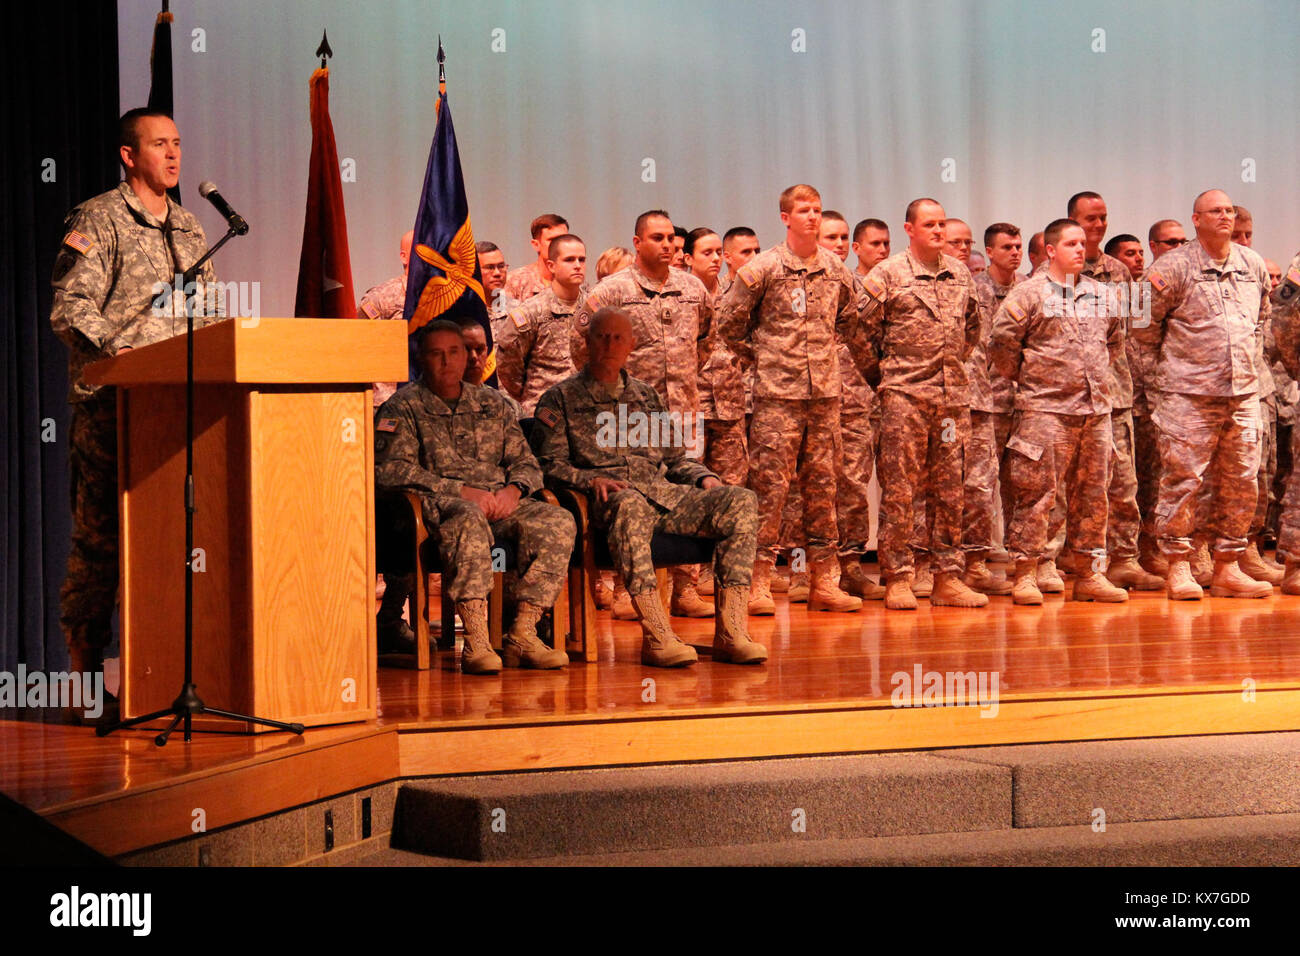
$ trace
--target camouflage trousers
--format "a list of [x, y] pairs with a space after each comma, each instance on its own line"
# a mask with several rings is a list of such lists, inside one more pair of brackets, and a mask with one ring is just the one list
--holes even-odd
[[1140, 537], [1155, 540], [1155, 508], [1157, 503], [1160, 474], [1160, 457], [1158, 443], [1159, 431], [1150, 414], [1133, 414], [1133, 456], [1137, 489], [1136, 501], [1140, 517]]
[[1155, 528], [1161, 550], [1165, 555], [1185, 558], [1193, 550], [1192, 535], [1197, 529], [1197, 498], [1203, 484], [1208, 483], [1214, 490], [1204, 531], [1214, 539], [1213, 548], [1217, 559], [1236, 559], [1244, 552], [1255, 510], [1261, 448], [1259, 399], [1255, 395], [1224, 397], [1162, 393], [1153, 417], [1159, 430], [1161, 469]]
[[746, 428], [743, 419], [734, 421], [709, 419], [705, 421], [706, 443], [704, 462], [726, 484], [743, 486], [747, 483], [749, 467]]
[[1137, 481], [1134, 452], [1134, 419], [1130, 409], [1116, 410], [1111, 413], [1112, 442], [1111, 475], [1107, 492], [1108, 515], [1105, 546], [1111, 560], [1137, 559], [1138, 555], [1138, 542], [1141, 520], [1137, 499]]
[[119, 579], [119, 552], [116, 391], [108, 387], [86, 402], [72, 403], [69, 430], [69, 461], [70, 495], [73, 526], [66, 576], [61, 589], [60, 620], [70, 647], [103, 648], [112, 642], [111, 621], [117, 598]]
[[878, 466], [882, 490], [879, 552], [882, 570], [887, 577], [914, 571], [913, 547], [923, 512], [928, 534], [928, 547], [938, 572], [960, 573], [965, 565], [961, 551], [965, 448], [970, 436], [970, 416], [969, 407], [940, 405], [893, 389], [880, 391], [882, 410], [881, 448]]
[[839, 399], [786, 400], [757, 397], [750, 429], [750, 458], [749, 487], [755, 492], [762, 521], [758, 531], [758, 552], [760, 559], [774, 564], [781, 539], [781, 521], [793, 479], [797, 473], [803, 506], [800, 524], [809, 562], [818, 562], [836, 557], [838, 532], [835, 504], [836, 474], [835, 460], [839, 451]]
[[1107, 489], [1112, 458], [1112, 414], [1069, 415], [1023, 409], [1017, 413], [1014, 431], [1006, 446], [1006, 473], [1015, 503], [1008, 531], [1008, 549], [1015, 560], [1049, 557], [1055, 515], [1063, 505], [1072, 550], [1104, 561], [1107, 519]]
[[1278, 430], [1277, 408], [1271, 396], [1260, 402], [1261, 417], [1260, 435], [1261, 443], [1261, 453], [1257, 481], [1256, 508], [1250, 531], [1251, 537], [1264, 533], [1267, 524], [1270, 507], [1273, 502], [1273, 485], [1278, 465], [1278, 450], [1277, 446]]
[[[1300, 469], [1293, 466], [1287, 479], [1280, 512], [1278, 537], [1276, 550], [1278, 560], [1300, 562]], [[1290, 456], [1292, 463], [1300, 461], [1300, 428], [1290, 427]]]
[[[871, 418], [864, 412], [855, 410], [846, 412], [842, 406], [838, 447], [835, 454], [836, 472], [836, 512], [840, 556], [864, 555], [870, 535], [870, 501], [869, 486], [874, 470], [876, 439]], [[802, 520], [803, 500], [798, 488], [791, 486], [782, 517], [780, 539], [783, 549], [806, 548], [806, 536], [803, 531]]]
[[715, 539], [713, 563], [715, 579], [720, 587], [750, 586], [755, 557], [758, 525], [756, 496], [748, 489], [726, 484], [706, 490], [692, 487], [672, 510], [665, 510], [648, 501], [639, 491], [629, 488], [613, 493], [604, 503], [593, 500], [593, 519], [596, 527], [605, 530], [609, 549], [615, 564], [631, 596], [656, 588], [656, 578], [650, 548], [652, 536], [659, 532], [696, 537]]
[[982, 555], [993, 547], [995, 525], [997, 518], [997, 496], [999, 483], [1003, 500], [1002, 516], [1004, 521], [1008, 519], [1011, 511], [1007, 484], [999, 481], [1000, 465], [1013, 422], [1013, 414], [973, 411], [971, 415], [971, 434], [965, 454], [963, 509], [962, 518], [962, 546], [964, 551]]
[[1279, 532], [1283, 498], [1289, 485], [1294, 463], [1293, 452], [1293, 439], [1294, 429], [1290, 422], [1278, 421], [1277, 438], [1275, 443], [1277, 464], [1270, 495], [1269, 513], [1265, 527], [1265, 534], [1276, 536]]
[[438, 550], [444, 569], [444, 588], [455, 602], [487, 598], [492, 589], [493, 545], [502, 539], [514, 542], [518, 580], [513, 594], [516, 600], [547, 608], [555, 604], [566, 577], [576, 531], [572, 516], [563, 508], [533, 499], [521, 499], [509, 517], [490, 522], [478, 505], [462, 498], [438, 497], [430, 501], [438, 515]]

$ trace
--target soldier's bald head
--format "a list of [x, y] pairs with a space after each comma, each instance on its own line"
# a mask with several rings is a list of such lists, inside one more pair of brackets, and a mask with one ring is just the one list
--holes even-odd
[[1201, 213], [1210, 208], [1215, 207], [1232, 206], [1231, 201], [1225, 191], [1216, 188], [1204, 191], [1198, 195], [1194, 201], [1193, 208], [1193, 214]]
[[604, 307], [596, 312], [588, 325], [585, 335], [590, 339], [607, 330], [612, 331], [622, 328], [630, 336], [632, 329], [632, 321], [628, 312], [615, 307]]

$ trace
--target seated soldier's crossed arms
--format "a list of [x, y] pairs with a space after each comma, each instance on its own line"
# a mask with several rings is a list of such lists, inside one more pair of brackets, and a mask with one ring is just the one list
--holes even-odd
[[[377, 411], [375, 467], [378, 492], [416, 491], [423, 495], [424, 522], [437, 531], [444, 583], [466, 628], [461, 670], [469, 674], [499, 673], [503, 660], [490, 648], [486, 600], [492, 586], [492, 544], [502, 536], [515, 541], [518, 573], [516, 617], [503, 646], [506, 665], [533, 668], [558, 668], [569, 662], [563, 649], [550, 649], [536, 636], [535, 623], [556, 602], [566, 574], [576, 526], [565, 510], [528, 497], [542, 486], [542, 473], [525, 440], [512, 407], [498, 391], [462, 380], [467, 360], [461, 329], [451, 321], [433, 321], [422, 331], [417, 352], [423, 378], [402, 388]], [[409, 565], [402, 567], [400, 548], [410, 548], [404, 541], [391, 555], [382, 555], [387, 586], [408, 593], [412, 584]], [[381, 642], [387, 629], [399, 627], [401, 602], [385, 600], [379, 623]]]
[[[756, 496], [751, 490], [725, 484], [699, 461], [686, 458], [683, 440], [649, 440], [656, 426], [640, 429], [636, 424], [668, 421], [660, 396], [649, 385], [627, 374], [624, 367], [634, 345], [631, 318], [622, 309], [607, 307], [597, 311], [586, 328], [587, 363], [582, 371], [544, 392], [536, 407], [538, 457], [548, 478], [590, 495], [594, 526], [606, 533], [610, 552], [630, 594], [643, 630], [642, 663], [671, 668], [696, 663], [697, 652], [674, 635], [659, 595], [650, 550], [652, 535], [661, 532], [716, 539], [714, 565], [718, 601], [713, 649], [714, 661], [760, 663], [768, 657], [765, 647], [748, 639], [747, 604], [757, 540]], [[610, 420], [627, 422], [626, 434], [611, 434]]]

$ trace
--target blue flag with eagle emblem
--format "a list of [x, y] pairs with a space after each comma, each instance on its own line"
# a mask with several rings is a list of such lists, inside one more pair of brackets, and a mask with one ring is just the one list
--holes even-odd
[[410, 380], [415, 381], [421, 376], [416, 357], [415, 335], [420, 328], [439, 317], [455, 321], [466, 315], [474, 317], [485, 330], [490, 356], [483, 376], [489, 385], [495, 382], [495, 355], [480, 267], [478, 262], [452, 118], [444, 89], [440, 91], [435, 129], [419, 203], [409, 264], [404, 315], [408, 323]]

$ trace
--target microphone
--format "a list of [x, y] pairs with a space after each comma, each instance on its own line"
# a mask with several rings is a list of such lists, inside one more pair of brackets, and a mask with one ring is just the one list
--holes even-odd
[[208, 199], [226, 220], [229, 226], [237, 236], [248, 234], [249, 228], [247, 221], [234, 210], [228, 202], [219, 192], [216, 185], [210, 181], [202, 181], [199, 186], [199, 192], [202, 197]]

